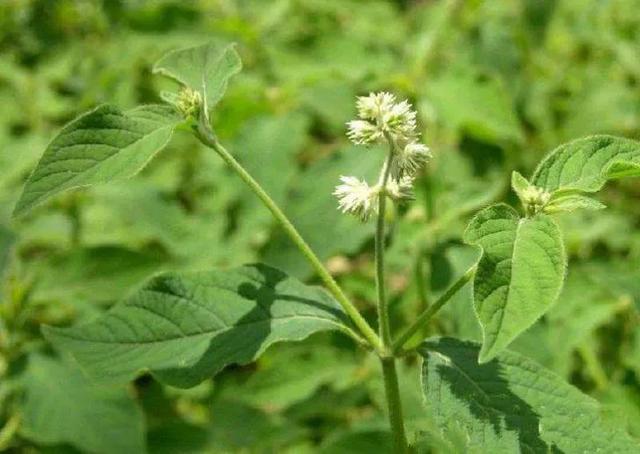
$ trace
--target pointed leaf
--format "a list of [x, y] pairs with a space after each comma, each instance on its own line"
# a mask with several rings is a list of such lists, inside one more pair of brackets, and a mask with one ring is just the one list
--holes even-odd
[[468, 452], [520, 452], [531, 453], [554, 452], [574, 453], [597, 452], [623, 453], [640, 451], [640, 445], [618, 427], [609, 426], [601, 417], [601, 408], [598, 403], [535, 362], [513, 352], [504, 351], [488, 364], [478, 365], [476, 359], [480, 347], [477, 343], [448, 338], [427, 340], [418, 350], [424, 358], [422, 383], [426, 402], [440, 429], [445, 433], [462, 430], [467, 434]]
[[518, 172], [516, 171], [512, 171], [511, 185], [515, 193], [519, 196], [530, 186], [530, 184], [527, 179]]
[[320, 288], [307, 286], [277, 270], [263, 265], [254, 265], [231, 270], [193, 273], [168, 273], [151, 280], [146, 286], [93, 322], [69, 329], [45, 327], [44, 332], [47, 338], [61, 349], [69, 351], [92, 378], [110, 381], [127, 381], [142, 371], [150, 370], [162, 380], [176, 386], [187, 387], [192, 386], [213, 375], [229, 364], [251, 362], [274, 342], [302, 340], [314, 332], [335, 329], [350, 332], [349, 323], [338, 304]]
[[211, 109], [223, 97], [229, 79], [240, 71], [242, 67], [241, 61], [234, 44], [223, 45], [214, 41], [206, 44], [194, 47], [173, 51], [161, 58], [154, 66], [153, 72], [167, 76], [192, 89], [201, 93], [206, 102], [206, 108]]
[[546, 213], [562, 212], [573, 211], [578, 209], [595, 210], [605, 209], [607, 206], [592, 198], [582, 195], [575, 194], [577, 195], [570, 195], [562, 197], [554, 198], [545, 206], [544, 211]]
[[70, 444], [84, 452], [97, 453], [145, 453], [143, 414], [124, 387], [105, 387], [97, 386], [89, 381], [76, 366], [39, 354], [29, 356], [29, 363], [23, 380], [25, 397], [23, 409], [22, 433], [29, 439], [45, 444]]
[[640, 176], [640, 142], [623, 138], [605, 135], [597, 135], [576, 140], [560, 146], [550, 153], [538, 166], [532, 178], [532, 183], [549, 191], [564, 188], [578, 189], [587, 192], [597, 192], [609, 179], [636, 176]]
[[520, 218], [517, 212], [507, 205], [499, 204], [487, 208], [476, 215], [469, 224], [464, 236], [466, 243], [480, 246], [483, 252], [474, 281], [474, 307], [483, 332], [483, 346], [479, 359], [481, 363], [489, 361], [546, 312], [558, 297], [564, 279], [566, 259], [560, 232], [556, 224], [548, 215], [540, 214], [532, 218]]
[[102, 105], [79, 117], [64, 127], [48, 146], [34, 171], [29, 178], [14, 211], [14, 215], [20, 215], [54, 195], [72, 188], [92, 185], [131, 177], [141, 170], [155, 154], [167, 144], [176, 125], [180, 120], [170, 107], [153, 105], [144, 106], [125, 112], [112, 105]]

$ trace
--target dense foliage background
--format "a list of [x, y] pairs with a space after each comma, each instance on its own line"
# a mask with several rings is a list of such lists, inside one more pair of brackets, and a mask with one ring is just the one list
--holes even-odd
[[[94, 387], [69, 359], [55, 353], [40, 335], [40, 324], [67, 326], [96, 316], [158, 271], [227, 267], [260, 260], [313, 283], [315, 278], [299, 253], [273, 225], [270, 215], [213, 154], [183, 132], [138, 176], [128, 182], [66, 193], [15, 222], [10, 215], [26, 178], [55, 132], [78, 114], [104, 101], [127, 107], [157, 101], [166, 81], [150, 75], [151, 64], [167, 50], [194, 45], [215, 38], [237, 42], [246, 69], [234, 80], [213, 121], [224, 143], [285, 209], [300, 230], [365, 312], [373, 317], [372, 226], [340, 214], [331, 193], [341, 174], [371, 175], [380, 166], [373, 153], [347, 145], [344, 123], [354, 116], [354, 96], [383, 88], [410, 99], [419, 111], [424, 140], [435, 156], [417, 184], [417, 199], [395, 214], [390, 259], [393, 320], [398, 324], [410, 319], [476, 260], [477, 251], [461, 243], [461, 234], [471, 214], [494, 201], [516, 201], [507, 184], [514, 168], [527, 175], [544, 154], [566, 140], [603, 132], [635, 138], [640, 136], [640, 8], [637, 0], [369, 1], [341, 0], [244, 0], [156, 1], [6, 0], [0, 3], [0, 330], [0, 448], [22, 452], [285, 453], [377, 453], [389, 441], [378, 364], [340, 335], [317, 335], [299, 344], [275, 345], [254, 364], [232, 368], [191, 390], [172, 389], [144, 376], [125, 389]], [[600, 196], [608, 210], [559, 215], [571, 258], [566, 289], [553, 309], [510, 347], [532, 357], [604, 404], [607, 416], [640, 438], [640, 182], [631, 180], [610, 184]], [[417, 385], [417, 361], [409, 358], [401, 366], [401, 382], [410, 432], [429, 432], [430, 450], [449, 452], [456, 443], [436, 435]], [[442, 333], [479, 340], [468, 285], [428, 328], [428, 334]]]

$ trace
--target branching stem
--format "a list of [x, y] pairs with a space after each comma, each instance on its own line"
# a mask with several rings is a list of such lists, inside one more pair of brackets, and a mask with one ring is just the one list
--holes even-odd
[[394, 353], [399, 352], [406, 343], [419, 330], [466, 284], [470, 280], [474, 277], [478, 265], [474, 265], [468, 270], [439, 298], [436, 301], [420, 314], [413, 324], [408, 327], [392, 344], [392, 350]]
[[212, 130], [200, 121], [197, 131], [197, 136], [205, 145], [214, 150], [249, 187], [269, 210], [288, 236], [312, 266], [329, 291], [336, 299], [370, 345], [379, 353], [383, 350], [382, 342], [375, 332], [344, 293], [325, 267], [283, 212], [260, 185], [224, 147], [219, 142]]

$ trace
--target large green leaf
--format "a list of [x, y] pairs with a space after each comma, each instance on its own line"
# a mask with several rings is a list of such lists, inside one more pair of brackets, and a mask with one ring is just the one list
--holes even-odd
[[145, 452], [144, 443], [144, 424], [142, 412], [135, 403], [126, 389], [122, 387], [109, 387], [97, 386], [89, 381], [78, 369], [71, 364], [42, 355], [36, 354], [30, 357], [23, 383], [25, 395], [22, 425], [23, 435], [32, 440], [46, 444], [70, 444], [84, 452], [108, 454], [118, 452], [135, 454]]
[[131, 177], [141, 170], [156, 153], [165, 146], [171, 137], [174, 128], [180, 120], [170, 107], [154, 105], [144, 106], [125, 112], [112, 105], [102, 105], [79, 117], [64, 127], [48, 146], [38, 164], [26, 183], [23, 193], [16, 206], [14, 215], [22, 214], [38, 204], [58, 193], [73, 188], [92, 185]]
[[640, 142], [623, 138], [605, 135], [596, 135], [569, 142], [555, 149], [539, 164], [532, 178], [532, 184], [550, 191], [562, 188], [576, 189], [587, 192], [597, 192], [609, 179], [636, 176], [640, 176]]
[[558, 297], [564, 279], [566, 259], [560, 232], [555, 222], [547, 215], [539, 214], [531, 218], [520, 218], [517, 212], [507, 205], [499, 204], [484, 209], [473, 218], [465, 232], [464, 238], [467, 243], [480, 246], [483, 252], [474, 281], [474, 307], [483, 331], [483, 346], [478, 362], [489, 361], [546, 312]]
[[623, 453], [640, 451], [640, 445], [618, 428], [608, 426], [600, 416], [601, 409], [598, 403], [538, 364], [516, 353], [505, 351], [487, 364], [478, 365], [476, 359], [480, 346], [475, 343], [449, 338], [427, 340], [420, 348], [420, 353], [425, 359], [423, 366], [423, 390], [429, 410], [443, 432], [462, 430], [467, 433], [469, 446], [467, 451], [476, 453], [549, 452], [577, 453], [594, 452]]
[[167, 54], [154, 65], [154, 72], [165, 75], [200, 93], [206, 102], [206, 110], [210, 109], [223, 97], [229, 79], [241, 70], [242, 66], [240, 58], [235, 50], [235, 45], [223, 45], [213, 41], [206, 44], [198, 46], [174, 51]]
[[182, 387], [192, 386], [211, 376], [230, 363], [249, 363], [275, 342], [301, 340], [318, 331], [334, 329], [350, 332], [349, 323], [338, 304], [320, 288], [307, 286], [277, 270], [263, 265], [253, 265], [226, 271], [164, 274], [150, 281], [145, 287], [92, 323], [68, 329], [45, 327], [44, 334], [57, 346], [72, 353], [91, 377], [111, 381], [119, 381], [131, 379], [142, 370], [150, 370], [163, 381]]

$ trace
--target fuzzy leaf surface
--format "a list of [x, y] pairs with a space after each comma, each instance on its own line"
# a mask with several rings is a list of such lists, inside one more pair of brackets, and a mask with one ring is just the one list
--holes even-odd
[[531, 218], [520, 218], [515, 210], [505, 204], [497, 204], [483, 210], [474, 217], [467, 228], [464, 238], [467, 243], [481, 247], [483, 251], [474, 280], [474, 307], [483, 332], [483, 346], [478, 360], [482, 363], [490, 360], [546, 312], [557, 299], [563, 284], [566, 264], [566, 259], [560, 231], [554, 220], [547, 215], [539, 214]]
[[157, 152], [163, 148], [171, 138], [174, 128], [180, 120], [171, 107], [155, 105], [142, 106], [126, 112], [112, 105], [106, 104], [82, 115], [65, 126], [49, 145], [27, 181], [22, 194], [14, 210], [14, 215], [20, 215], [58, 193], [74, 188], [98, 184], [120, 179], [130, 178], [141, 170]]
[[128, 381], [142, 371], [149, 370], [161, 380], [178, 387], [190, 387], [213, 375], [229, 364], [250, 362], [260, 355], [267, 347], [276, 342], [301, 340], [318, 331], [331, 330], [350, 331], [348, 320], [337, 303], [321, 288], [307, 286], [278, 270], [262, 265], [253, 265], [230, 270], [189, 273], [170, 273], [158, 276], [129, 298], [91, 323], [68, 329], [45, 327], [44, 332], [47, 338], [60, 348], [70, 352], [91, 377], [109, 381]]
[[142, 412], [124, 387], [98, 386], [88, 380], [77, 367], [63, 361], [38, 354], [30, 357], [24, 380], [24, 388], [25, 396], [22, 429], [25, 436], [30, 439], [45, 444], [69, 444], [83, 452], [104, 453], [124, 452], [133, 454], [145, 452], [144, 431], [144, 420]]
[[203, 45], [173, 51], [161, 58], [154, 66], [153, 72], [165, 75], [190, 88], [201, 93], [206, 102], [206, 108], [211, 109], [223, 96], [230, 78], [241, 70], [242, 66], [240, 58], [235, 49], [235, 45], [222, 45], [214, 41]]
[[617, 178], [640, 176], [640, 142], [624, 138], [605, 135], [595, 135], [572, 141], [560, 146], [550, 153], [538, 166], [532, 178], [532, 183], [549, 191], [564, 188], [569, 188], [589, 192], [595, 192], [601, 189], [607, 180]]
[[640, 445], [618, 427], [609, 426], [601, 417], [601, 408], [597, 401], [585, 395], [555, 374], [530, 359], [506, 350], [486, 364], [478, 365], [476, 359], [480, 347], [477, 343], [450, 338], [429, 339], [418, 349], [424, 359], [422, 377], [423, 390], [430, 413], [444, 434], [464, 430], [468, 441], [467, 452], [479, 453], [486, 452], [502, 453], [513, 452], [537, 453], [542, 452], [582, 453], [587, 452], [638, 452]]
[[564, 212], [569, 212], [581, 209], [594, 211], [606, 208], [605, 205], [595, 199], [582, 195], [576, 194], [578, 195], [570, 195], [553, 199], [551, 201], [544, 209], [545, 213]]

